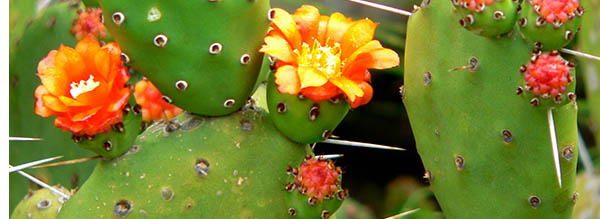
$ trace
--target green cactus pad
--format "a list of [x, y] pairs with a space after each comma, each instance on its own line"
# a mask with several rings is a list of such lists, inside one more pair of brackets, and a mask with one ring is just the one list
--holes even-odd
[[128, 153], [116, 159], [101, 162], [90, 178], [63, 208], [58, 218], [78, 218], [90, 216], [110, 218], [117, 216], [125, 216], [131, 218], [265, 218], [287, 218], [289, 208], [295, 208], [305, 218], [319, 218], [324, 208], [333, 213], [339, 207], [340, 201], [331, 200], [308, 208], [307, 197], [295, 192], [287, 192], [284, 188], [294, 177], [286, 173], [288, 167], [298, 166], [307, 153], [311, 153], [309, 147], [291, 142], [279, 134], [266, 114], [249, 107], [238, 113], [225, 117], [199, 117], [184, 114], [167, 123], [158, 123], [149, 127], [138, 138]]
[[462, 3], [464, 2], [460, 0], [451, 0], [456, 9], [456, 12], [462, 16], [458, 20], [460, 25], [461, 25], [477, 34], [488, 37], [495, 37], [510, 32], [514, 28], [517, 18], [517, 12], [518, 2], [511, 0], [504, 0], [498, 1], [494, 0], [491, 5], [484, 6], [484, 10], [472, 9]]
[[[46, 188], [33, 191], [29, 192], [17, 206], [11, 215], [10, 219], [28, 219], [32, 218], [55, 219], [60, 211], [63, 205], [67, 200], [63, 197], [54, 193], [48, 189], [44, 189]], [[70, 195], [70, 191], [61, 186], [55, 186], [53, 187], [65, 194]]]
[[187, 111], [202, 115], [214, 116], [230, 114], [243, 106], [253, 89], [260, 70], [263, 55], [257, 51], [262, 44], [268, 25], [267, 15], [269, 4], [268, 0], [245, 1], [181, 1], [159, 0], [135, 2], [116, 0], [104, 0], [99, 2], [102, 7], [107, 28], [114, 38], [131, 60], [130, 64], [151, 80], [166, 98]]
[[555, 171], [546, 108], [532, 107], [529, 102], [515, 94], [515, 89], [522, 83], [523, 77], [519, 72], [519, 67], [530, 59], [531, 46], [519, 37], [491, 39], [476, 36], [464, 29], [456, 22], [458, 14], [448, 17], [452, 9], [451, 3], [446, 1], [432, 1], [431, 5], [416, 12], [409, 18], [407, 34], [403, 96], [415, 137], [418, 151], [426, 169], [426, 176], [446, 218], [568, 218], [572, 215], [577, 157], [577, 104], [573, 102], [554, 108], [553, 113], [557, 136], [562, 187], [559, 186]]
[[[63, 160], [77, 159], [94, 155], [87, 151], [79, 148], [72, 142], [70, 134], [55, 127], [51, 119], [40, 117], [34, 113], [34, 91], [40, 83], [39, 79], [36, 75], [38, 63], [52, 50], [58, 48], [61, 44], [74, 46], [75, 40], [70, 31], [71, 25], [76, 16], [77, 9], [66, 3], [54, 4], [43, 10], [35, 17], [25, 30], [19, 43], [13, 47], [14, 51], [10, 58], [9, 77], [9, 135], [15, 137], [31, 137], [42, 138], [44, 141], [9, 141], [9, 163], [15, 165], [60, 155], [64, 156]], [[70, 189], [77, 187], [90, 175], [96, 162], [90, 161], [85, 163], [48, 168], [32, 169], [24, 171], [43, 180], [49, 184], [61, 184]], [[9, 179], [9, 206], [11, 211], [27, 192], [30, 185], [28, 180], [17, 174], [10, 174]]]
[[316, 103], [308, 98], [303, 98], [299, 96], [280, 93], [277, 89], [274, 81], [274, 77], [270, 77], [267, 87], [267, 102], [270, 114], [277, 129], [290, 139], [296, 142], [307, 144], [319, 142], [327, 138], [343, 119], [350, 109], [349, 104], [342, 99], [322, 101]]
[[559, 26], [547, 22], [539, 16], [539, 15], [534, 9], [531, 0], [525, 0], [522, 4], [522, 10], [519, 16], [518, 25], [519, 23], [521, 34], [530, 44], [541, 43], [543, 50], [547, 51], [560, 49], [565, 46], [571, 41], [572, 41], [579, 30], [581, 21], [581, 17], [583, 13], [583, 9], [580, 13], [576, 12], [573, 18], [564, 23]]

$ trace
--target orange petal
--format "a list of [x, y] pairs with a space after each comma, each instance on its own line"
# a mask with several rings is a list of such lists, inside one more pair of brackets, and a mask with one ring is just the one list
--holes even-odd
[[357, 49], [347, 58], [346, 62], [351, 62], [359, 55], [370, 52], [377, 49], [383, 48], [379, 41], [375, 40], [371, 40]]
[[399, 65], [400, 60], [398, 55], [394, 50], [388, 49], [383, 48], [381, 49], [377, 49], [363, 55], [359, 55], [359, 57], [354, 61], [363, 62], [363, 58], [364, 59], [366, 67], [372, 69], [385, 69], [394, 67]]
[[112, 98], [114, 98], [112, 104], [111, 104], [107, 107], [107, 111], [112, 112], [114, 112], [122, 109], [125, 104], [127, 104], [128, 99], [130, 94], [130, 92], [129, 88], [122, 88], [117, 95]]
[[72, 122], [69, 118], [65, 117], [57, 117], [54, 122], [55, 126], [71, 132], [77, 134], [83, 130], [83, 124], [79, 123]]
[[43, 95], [42, 98], [43, 104], [49, 109], [56, 112], [67, 112], [68, 110], [67, 106], [62, 103], [59, 99], [54, 96], [50, 95]]
[[372, 98], [373, 94], [373, 89], [370, 84], [366, 82], [363, 82], [359, 84], [359, 87], [363, 90], [364, 94], [362, 97], [358, 97], [354, 100], [356, 101], [351, 101], [350, 104], [353, 109], [366, 104], [370, 102]]
[[334, 42], [341, 42], [342, 40], [344, 35], [352, 23], [352, 21], [350, 18], [346, 18], [343, 14], [339, 13], [336, 12], [331, 15], [327, 26], [327, 35], [326, 40], [331, 40]]
[[275, 15], [272, 21], [276, 28], [282, 32], [285, 36], [287, 40], [291, 45], [292, 48], [300, 48], [301, 42], [301, 36], [297, 28], [296, 23], [291, 15], [286, 11], [282, 9], [276, 8], [274, 10]]
[[[385, 69], [394, 67], [399, 65], [400, 60], [398, 54], [392, 50], [384, 48], [378, 48], [374, 49], [376, 45], [367, 44], [359, 49], [350, 57], [346, 63], [348, 63], [344, 71], [344, 75], [349, 75], [348, 71], [352, 71], [359, 70], [363, 68], [374, 69]], [[361, 53], [363, 48], [366, 51], [370, 50], [369, 52]], [[352, 57], [357, 53], [356, 57]]]
[[341, 92], [336, 86], [329, 82], [324, 85], [320, 87], [311, 87], [303, 88], [300, 92], [301, 94], [315, 102], [321, 101], [328, 100], [342, 93]]
[[72, 121], [76, 122], [80, 122], [88, 119], [96, 114], [102, 107], [103, 106], [97, 106], [99, 107], [94, 107], [87, 110], [81, 111], [76, 113], [71, 119]]
[[319, 26], [320, 15], [319, 11], [316, 7], [309, 5], [303, 5], [297, 9], [293, 16], [295, 21], [297, 25], [302, 38], [303, 42], [308, 42], [312, 41], [312, 39], [317, 37], [317, 33]]
[[93, 67], [94, 66], [96, 70], [94, 76], [98, 79], [96, 80], [107, 81], [112, 81], [110, 80], [114, 77], [111, 77], [111, 68], [112, 63], [110, 63], [110, 59], [108, 51], [107, 53], [104, 49], [100, 49], [93, 57], [94, 63]]
[[88, 66], [84, 61], [83, 57], [75, 49], [61, 45], [55, 58], [55, 68], [62, 69], [65, 74], [65, 76], [72, 80], [81, 80], [89, 74], [86, 70]]
[[70, 82], [62, 69], [55, 68], [51, 67], [52, 68], [47, 68], [42, 71], [38, 73], [38, 75], [43, 85], [47, 90], [50, 93], [58, 96], [67, 94], [69, 91], [68, 87]]
[[334, 78], [330, 79], [331, 83], [332, 83], [342, 91], [351, 102], [355, 101], [356, 97], [362, 97], [364, 94], [363, 90], [359, 87], [357, 83], [351, 80], [344, 77], [336, 77], [338, 78]]
[[84, 106], [89, 105], [83, 102], [81, 102], [75, 99], [65, 96], [59, 96], [58, 99], [67, 106], [74, 107], [76, 107]]
[[278, 87], [277, 87], [279, 92], [289, 94], [295, 95], [299, 92], [300, 88], [300, 85], [299, 80], [297, 74], [297, 69], [293, 66], [289, 65], [285, 65], [278, 68], [274, 76], [275, 76], [275, 82]]
[[295, 62], [296, 58], [292, 51], [292, 49], [286, 40], [280, 37], [276, 36], [268, 36], [264, 39], [265, 43], [259, 51], [271, 56], [279, 60], [290, 63], [291, 62]]
[[48, 94], [48, 93], [47, 89], [43, 86], [41, 85], [36, 88], [35, 93], [35, 101], [34, 112], [38, 115], [42, 116], [43, 117], [48, 117], [55, 114], [53, 112], [45, 106], [43, 101], [42, 98], [43, 96]]
[[350, 56], [355, 50], [372, 41], [375, 31], [377, 24], [368, 19], [363, 19], [353, 23], [348, 29], [344, 35], [341, 43], [342, 49], [342, 58]]

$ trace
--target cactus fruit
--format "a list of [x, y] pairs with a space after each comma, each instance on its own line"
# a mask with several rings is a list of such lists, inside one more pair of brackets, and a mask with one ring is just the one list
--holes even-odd
[[534, 106], [542, 106], [553, 107], [558, 104], [562, 104], [570, 101], [574, 101], [575, 95], [575, 83], [571, 83], [574, 79], [574, 64], [563, 59], [557, 51], [543, 53], [539, 52], [533, 55], [528, 64], [521, 66], [520, 71], [522, 72], [525, 83], [522, 87], [517, 88], [517, 94], [521, 95], [526, 90], [530, 95], [523, 95]]
[[[76, 16], [77, 9], [66, 3], [56, 3], [39, 12], [24, 32], [18, 44], [14, 45], [14, 53], [10, 56], [9, 75], [9, 89], [10, 97], [9, 108], [10, 112], [9, 123], [9, 136], [35, 137], [43, 139], [43, 141], [13, 141], [9, 142], [9, 162], [14, 165], [59, 155], [63, 155], [65, 160], [91, 156], [92, 154], [74, 145], [70, 135], [56, 128], [51, 120], [45, 119], [34, 114], [34, 103], [33, 99], [35, 89], [39, 82], [36, 73], [37, 63], [51, 50], [57, 48], [60, 44], [75, 46], [75, 37], [70, 33], [71, 25]], [[49, 184], [61, 184], [70, 189], [77, 187], [89, 176], [93, 169], [95, 162], [91, 161], [83, 164], [49, 168], [28, 170], [27, 172], [44, 180]], [[10, 208], [13, 209], [27, 191], [29, 184], [27, 180], [17, 174], [10, 174]]]
[[98, 8], [88, 8], [78, 11], [78, 17], [76, 21], [74, 21], [71, 31], [76, 37], [78, 39], [82, 39], [90, 35], [99, 39], [101, 38], [105, 38], [107, 35], [105, 28], [103, 24], [102, 15], [102, 10]]
[[515, 25], [517, 17], [517, 10], [519, 2], [515, 0], [451, 0], [456, 9], [462, 16], [459, 20], [460, 25], [478, 34], [489, 37], [495, 37], [510, 32]]
[[154, 121], [167, 120], [171, 119], [183, 112], [183, 110], [173, 105], [166, 102], [162, 97], [162, 95], [154, 85], [150, 81], [146, 79], [142, 79], [135, 84], [134, 90], [134, 94], [137, 104], [139, 104], [141, 108], [142, 118], [145, 122], [150, 122]]
[[[298, 218], [319, 218], [335, 212], [345, 195], [331, 195], [333, 186], [339, 189], [338, 169], [325, 161], [316, 161], [317, 167], [312, 166], [305, 172], [301, 166], [316, 165], [313, 157], [303, 162], [307, 153], [311, 154], [309, 146], [295, 144], [279, 134], [266, 114], [253, 107], [244, 107], [242, 111], [225, 117], [199, 117], [185, 113], [168, 122], [158, 123], [147, 128], [138, 138], [129, 152], [117, 159], [101, 161], [90, 178], [63, 208], [58, 218], [77, 218], [93, 215], [97, 217], [140, 217], [163, 218], [167, 217], [228, 218], [287, 218], [294, 214]], [[308, 197], [309, 193], [319, 197], [326, 194], [322, 200]], [[302, 182], [304, 186], [296, 186], [297, 181]], [[315, 180], [322, 183], [311, 184]]]
[[[533, 46], [520, 37], [510, 36], [498, 38], [484, 38], [465, 30], [456, 21], [459, 14], [452, 14], [452, 4], [446, 1], [432, 1], [428, 7], [422, 7], [409, 18], [407, 34], [405, 65], [405, 85], [401, 90], [416, 141], [418, 151], [424, 163], [427, 178], [446, 218], [567, 218], [572, 214], [577, 158], [577, 106], [574, 98], [566, 104], [549, 107], [536, 107], [514, 93], [515, 89], [527, 80], [519, 72], [520, 66], [530, 61]], [[554, 153], [549, 132], [556, 131], [558, 153]], [[555, 172], [553, 154], [559, 154], [560, 182]], [[554, 124], [555, 130], [550, 130], [549, 124]], [[548, 115], [553, 115], [553, 120], [549, 120]]]
[[579, 0], [524, 0], [522, 4], [522, 10], [520, 14], [518, 23], [523, 37], [530, 43], [541, 43], [543, 49], [548, 51], [559, 49], [569, 43], [574, 37], [579, 30], [583, 9], [580, 5]]
[[270, 113], [276, 126], [285, 135], [298, 143], [315, 143], [327, 138], [344, 117], [350, 107], [355, 108], [368, 103], [372, 98], [373, 90], [370, 84], [370, 74], [368, 69], [385, 69], [399, 65], [399, 57], [394, 51], [385, 48], [373, 37], [377, 24], [368, 19], [354, 21], [339, 13], [335, 13], [330, 16], [321, 15], [318, 9], [313, 6], [303, 5], [293, 15], [282, 9], [271, 9], [273, 21], [265, 39], [265, 44], [260, 51], [274, 58], [274, 72], [267, 86], [267, 99]]
[[[63, 197], [54, 193], [48, 189], [45, 188], [34, 191], [30, 191], [17, 206], [11, 215], [11, 219], [25, 219], [34, 218], [55, 219], [60, 211], [63, 205], [67, 200]], [[67, 195], [71, 194], [70, 191], [59, 185], [58, 185], [53, 187], [57, 189], [57, 190]]]
[[[192, 113], [211, 116], [225, 115], [236, 111], [244, 105], [254, 87], [263, 58], [262, 54], [258, 53], [262, 38], [267, 30], [268, 22], [267, 15], [269, 4], [268, 0], [246, 1], [211, 1], [197, 2], [160, 0], [137, 2], [114, 0], [101, 0], [100, 4], [104, 10], [105, 25], [130, 59], [130, 65], [151, 80], [170, 102]], [[222, 22], [235, 20], [238, 22]]]

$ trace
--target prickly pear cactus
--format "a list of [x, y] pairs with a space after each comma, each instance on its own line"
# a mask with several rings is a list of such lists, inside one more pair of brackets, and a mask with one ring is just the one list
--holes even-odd
[[[70, 31], [72, 23], [76, 16], [76, 8], [64, 3], [54, 4], [40, 12], [31, 22], [14, 48], [14, 52], [10, 58], [9, 81], [10, 102], [9, 132], [9, 136], [35, 137], [42, 138], [43, 141], [26, 142], [20, 141], [11, 141], [9, 147], [10, 155], [9, 160], [11, 164], [15, 165], [55, 156], [63, 155], [66, 160], [92, 156], [93, 154], [79, 148], [71, 141], [71, 135], [56, 128], [51, 120], [45, 119], [34, 114], [34, 103], [33, 98], [35, 89], [39, 82], [36, 73], [37, 63], [51, 50], [56, 48], [61, 44], [74, 46], [76, 40]], [[71, 189], [80, 185], [92, 172], [95, 161], [85, 163], [58, 167], [26, 170], [26, 172], [46, 181], [50, 184], [61, 184]], [[28, 191], [29, 184], [27, 180], [17, 174], [10, 174], [10, 208], [12, 209]]]
[[132, 2], [116, 0], [103, 0], [99, 2], [103, 8], [105, 24], [114, 38], [122, 47], [132, 66], [149, 78], [163, 94], [165, 99], [180, 107], [197, 114], [210, 116], [225, 115], [236, 111], [243, 105], [251, 94], [264, 56], [258, 52], [268, 26], [267, 12], [270, 4], [267, 0], [249, 1], [204, 1], [200, 2], [159, 0], [151, 1]]
[[[559, 54], [540, 53], [539, 48], [535, 48], [517, 35], [493, 39], [480, 36], [464, 29], [457, 21], [462, 16], [453, 10], [451, 1], [433, 1], [424, 5], [410, 17], [408, 25], [405, 62], [405, 85], [401, 90], [416, 140], [417, 148], [426, 169], [425, 177], [429, 179], [432, 188], [446, 218], [568, 218], [572, 215], [577, 157], [577, 129], [576, 125], [577, 107], [571, 85], [567, 87], [563, 82], [572, 83], [569, 78], [575, 78], [570, 71], [572, 64], [561, 60]], [[553, 115], [557, 140], [560, 168], [560, 182], [555, 171], [549, 124], [548, 111]], [[535, 96], [526, 98], [516, 95], [524, 92]], [[555, 84], [539, 77], [557, 78]], [[552, 66], [558, 66], [564, 70], [552, 71]]]
[[116, 159], [103, 161], [99, 164], [90, 178], [63, 208], [58, 218], [79, 218], [93, 215], [100, 217], [163, 218], [167, 217], [180, 218], [186, 217], [207, 218], [285, 218], [294, 216], [298, 218], [328, 218], [339, 206], [348, 193], [340, 188], [340, 172], [332, 163], [305, 156], [311, 151], [307, 146], [295, 144], [279, 134], [265, 113], [253, 110], [252, 107], [226, 117], [205, 118], [184, 114], [166, 123], [158, 123], [150, 127], [137, 139], [135, 144], [127, 154]]
[[[54, 193], [48, 189], [45, 188], [34, 191], [29, 192], [17, 206], [11, 215], [11, 219], [25, 219], [34, 218], [55, 219], [60, 211], [63, 205], [67, 200], [63, 197]], [[53, 187], [65, 194], [69, 195], [72, 193], [60, 185]]]

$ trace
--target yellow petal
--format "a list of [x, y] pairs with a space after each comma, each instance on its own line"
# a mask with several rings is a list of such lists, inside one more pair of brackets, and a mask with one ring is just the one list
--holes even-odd
[[42, 98], [44, 105], [45, 106], [49, 109], [56, 112], [66, 112], [68, 109], [59, 99], [54, 96], [50, 95], [43, 95]]
[[327, 39], [336, 42], [341, 42], [343, 38], [344, 35], [352, 23], [352, 19], [346, 18], [343, 14], [335, 12], [331, 15], [328, 23], [327, 30]]
[[333, 78], [329, 81], [331, 82], [337, 87], [347, 96], [350, 101], [354, 101], [357, 97], [362, 97], [364, 94], [364, 92], [359, 85], [355, 82], [351, 80], [344, 77], [336, 77], [338, 78]]
[[275, 14], [272, 20], [273, 24], [284, 34], [287, 40], [292, 46], [292, 48], [300, 48], [301, 42], [301, 36], [299, 32], [293, 17], [286, 11], [282, 9], [276, 8], [271, 10], [273, 10]]
[[[368, 62], [366, 63], [366, 67], [372, 69], [370, 68], [377, 69], [385, 69], [394, 67], [399, 65], [400, 59], [399, 61], [399, 57], [397, 53], [390, 49], [380, 48], [382, 49], [377, 49], [372, 51], [368, 53], [364, 57], [368, 59]], [[357, 59], [361, 59], [362, 55]]]
[[295, 61], [295, 57], [290, 46], [286, 40], [278, 36], [266, 36], [265, 39], [265, 43], [260, 50], [260, 51], [277, 59], [286, 62], [290, 63]]
[[289, 65], [285, 65], [278, 68], [274, 76], [275, 76], [275, 82], [278, 88], [278, 91], [282, 93], [290, 94], [294, 95], [298, 94], [298, 93], [300, 89], [298, 78], [296, 71], [297, 69], [293, 66]]
[[322, 86], [327, 83], [328, 79], [322, 73], [317, 70], [313, 68], [299, 67], [298, 70], [298, 76], [300, 80], [301, 88], [312, 87], [318, 87]]
[[70, 82], [65, 73], [60, 69], [53, 67], [49, 67], [38, 73], [41, 82], [48, 91], [50, 93], [56, 96], [68, 94], [68, 87]]
[[362, 46], [370, 42], [373, 38], [377, 24], [368, 19], [363, 19], [356, 22], [350, 26], [344, 35], [341, 44], [343, 53], [342, 54], [342, 58], [349, 56], [357, 49]]
[[88, 104], [79, 101], [75, 99], [70, 98], [65, 96], [59, 96], [58, 99], [63, 103], [66, 105], [71, 106], [84, 106]]

